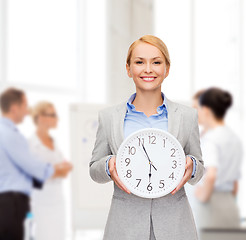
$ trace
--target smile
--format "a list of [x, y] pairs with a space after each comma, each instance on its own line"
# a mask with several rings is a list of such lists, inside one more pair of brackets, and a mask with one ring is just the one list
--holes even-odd
[[148, 82], [154, 81], [156, 77], [141, 77], [142, 80]]

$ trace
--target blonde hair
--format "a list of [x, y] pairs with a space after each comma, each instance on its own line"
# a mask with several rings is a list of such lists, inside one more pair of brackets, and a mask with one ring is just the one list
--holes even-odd
[[167, 47], [163, 41], [159, 38], [155, 36], [151, 35], [145, 35], [143, 36], [131, 44], [128, 51], [126, 63], [130, 66], [132, 53], [135, 47], [141, 42], [150, 44], [158, 48], [162, 53], [165, 59], [167, 67], [169, 68], [171, 63], [169, 53]]
[[42, 101], [38, 103], [34, 106], [34, 107], [30, 109], [30, 113], [32, 118], [35, 125], [37, 124], [38, 117], [41, 115], [46, 113], [47, 108], [52, 107], [53, 107], [55, 106], [51, 103], [47, 101]]

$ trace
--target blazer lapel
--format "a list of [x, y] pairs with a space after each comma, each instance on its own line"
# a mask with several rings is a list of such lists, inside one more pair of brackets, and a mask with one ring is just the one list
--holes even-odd
[[168, 132], [171, 133], [176, 139], [178, 136], [180, 123], [182, 118], [182, 115], [178, 107], [178, 104], [175, 103], [170, 101], [171, 100], [166, 99], [167, 104], [168, 116]]
[[[124, 139], [124, 121], [127, 109], [127, 103], [125, 102], [117, 107], [113, 113], [112, 126], [112, 131], [113, 145], [115, 149], [116, 153], [117, 151]], [[168, 132], [171, 133], [176, 139], [178, 136], [180, 123], [182, 119], [182, 115], [179, 109], [177, 104], [167, 99], [166, 99], [168, 114]]]
[[119, 105], [114, 112], [112, 118], [113, 116], [112, 127], [112, 136], [114, 141], [113, 142], [115, 149], [115, 151], [117, 151], [124, 139], [124, 121], [127, 109], [127, 103], [122, 103], [124, 104]]

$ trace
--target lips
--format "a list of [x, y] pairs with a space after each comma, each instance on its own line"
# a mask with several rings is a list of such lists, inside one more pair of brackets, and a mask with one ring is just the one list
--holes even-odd
[[150, 82], [154, 81], [156, 77], [149, 76], [147, 77], [141, 77], [142, 80], [146, 82]]

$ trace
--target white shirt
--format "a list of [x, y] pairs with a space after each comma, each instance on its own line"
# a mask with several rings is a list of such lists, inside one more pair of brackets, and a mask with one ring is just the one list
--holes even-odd
[[[42, 190], [37, 190], [35, 189], [32, 194], [32, 201], [33, 205], [56, 205], [64, 202], [63, 192], [62, 179], [58, 178], [53, 179], [51, 178], [44, 183]], [[55, 143], [54, 144], [54, 150], [52, 150], [45, 146], [41, 141], [35, 133], [30, 139], [29, 142], [30, 148], [33, 154], [37, 155], [38, 158], [43, 161], [50, 164], [54, 165], [60, 162], [64, 161], [64, 159], [61, 153], [57, 147]]]
[[242, 160], [243, 151], [242, 150], [242, 144], [240, 140], [229, 127], [225, 126], [220, 126], [206, 132], [201, 139], [201, 146], [205, 168], [212, 167], [217, 168], [217, 174], [215, 184], [215, 191], [232, 191], [233, 189], [234, 182], [240, 178], [240, 172]]
[[[63, 179], [55, 178], [56, 179], [49, 178], [44, 184], [42, 190], [34, 190], [32, 196], [32, 210], [34, 214], [34, 219], [36, 223], [36, 231], [35, 240], [65, 240], [66, 236], [66, 225], [65, 218], [66, 220], [65, 209], [65, 201], [63, 191]], [[54, 142], [54, 150], [50, 149], [43, 144], [36, 134], [34, 134], [29, 141], [31, 151], [39, 157], [41, 161], [47, 162], [53, 165], [58, 163], [64, 161], [64, 159], [61, 153]]]

